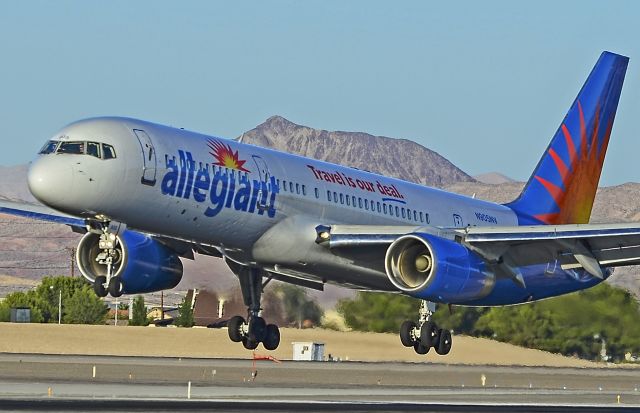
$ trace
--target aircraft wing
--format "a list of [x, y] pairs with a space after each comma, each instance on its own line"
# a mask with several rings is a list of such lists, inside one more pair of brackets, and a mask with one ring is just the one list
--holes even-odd
[[[74, 232], [82, 233], [86, 232], [86, 224], [84, 219], [69, 215], [59, 212], [40, 204], [31, 203], [6, 200], [0, 200], [0, 213], [56, 223], [70, 226]], [[193, 241], [174, 238], [153, 234], [149, 235], [176, 251], [182, 257], [192, 259], [194, 251], [200, 254], [221, 257], [219, 250], [212, 246], [195, 243]]]
[[344, 225], [320, 226], [316, 228], [318, 244], [327, 246], [340, 255], [340, 250], [379, 246], [385, 248], [401, 235], [423, 232], [460, 242], [490, 263], [513, 268], [523, 266], [553, 262], [565, 269], [578, 268], [582, 267], [594, 276], [602, 277], [601, 267], [610, 267], [640, 264], [640, 223], [635, 223], [617, 224], [546, 225], [534, 226], [492, 227], [472, 227], [457, 229], [404, 226], [380, 226]]
[[0, 213], [18, 216], [68, 225], [74, 227], [84, 228], [85, 224], [83, 219], [69, 215], [64, 214], [56, 211], [43, 205], [31, 203], [6, 200], [0, 200]]

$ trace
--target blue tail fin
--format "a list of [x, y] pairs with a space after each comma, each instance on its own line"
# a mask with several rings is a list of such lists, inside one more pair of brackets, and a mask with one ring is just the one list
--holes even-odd
[[573, 224], [588, 223], [609, 140], [628, 62], [627, 57], [607, 52], [603, 52], [569, 110], [547, 149], [540, 160], [519, 198], [506, 205], [516, 212], [521, 224]]

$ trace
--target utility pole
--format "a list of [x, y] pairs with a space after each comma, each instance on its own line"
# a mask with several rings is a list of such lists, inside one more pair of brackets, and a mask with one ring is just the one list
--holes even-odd
[[164, 320], [164, 290], [161, 290], [161, 302], [160, 306], [161, 320]]
[[70, 270], [71, 277], [74, 277], [75, 275], [75, 257], [76, 249], [75, 247], [71, 247], [70, 260]]
[[58, 322], [59, 326], [61, 323], [62, 307], [61, 303], [62, 305], [61, 299], [62, 301], [62, 291], [60, 288], [59, 293], [59, 303]]
[[64, 248], [70, 251], [70, 276], [73, 277], [75, 276], [75, 263], [76, 247]]

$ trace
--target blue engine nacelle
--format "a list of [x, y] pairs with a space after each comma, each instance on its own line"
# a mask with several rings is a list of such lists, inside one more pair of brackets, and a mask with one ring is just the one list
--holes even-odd
[[385, 262], [386, 273], [392, 283], [401, 290], [414, 297], [434, 302], [460, 304], [466, 301], [482, 298], [489, 294], [495, 285], [495, 275], [487, 269], [484, 261], [476, 254], [459, 243], [426, 233], [412, 233], [400, 237], [391, 244], [386, 253]]
[[[134, 231], [125, 231], [119, 235], [110, 235], [115, 243], [112, 253], [113, 260], [112, 275], [120, 277], [123, 284], [123, 293], [132, 294], [153, 292], [173, 288], [180, 282], [183, 272], [182, 263], [175, 251], [151, 237]], [[100, 263], [104, 258], [105, 250], [100, 247], [101, 237], [107, 236], [89, 232], [82, 238], [77, 248], [76, 259], [79, 270], [86, 279], [93, 282], [97, 276], [107, 276], [107, 265]]]

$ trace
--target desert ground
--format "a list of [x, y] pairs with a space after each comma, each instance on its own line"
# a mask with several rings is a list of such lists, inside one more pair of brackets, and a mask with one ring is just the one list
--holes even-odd
[[[0, 353], [151, 356], [213, 358], [251, 358], [253, 353], [244, 349], [241, 344], [230, 342], [226, 329], [112, 326], [0, 323]], [[260, 347], [256, 350], [257, 354], [270, 355], [278, 359], [287, 360], [292, 358], [292, 341], [319, 342], [325, 344], [325, 357], [331, 355], [344, 361], [392, 361], [480, 365], [478, 364], [565, 367], [610, 367], [603, 363], [596, 363], [536, 350], [522, 348], [485, 339], [480, 339], [454, 335], [452, 352], [446, 356], [440, 356], [431, 351], [427, 356], [418, 356], [412, 349], [403, 347], [395, 334], [387, 334], [352, 332], [341, 332], [319, 329], [291, 329], [283, 328], [280, 347], [275, 351], [269, 352]]]

